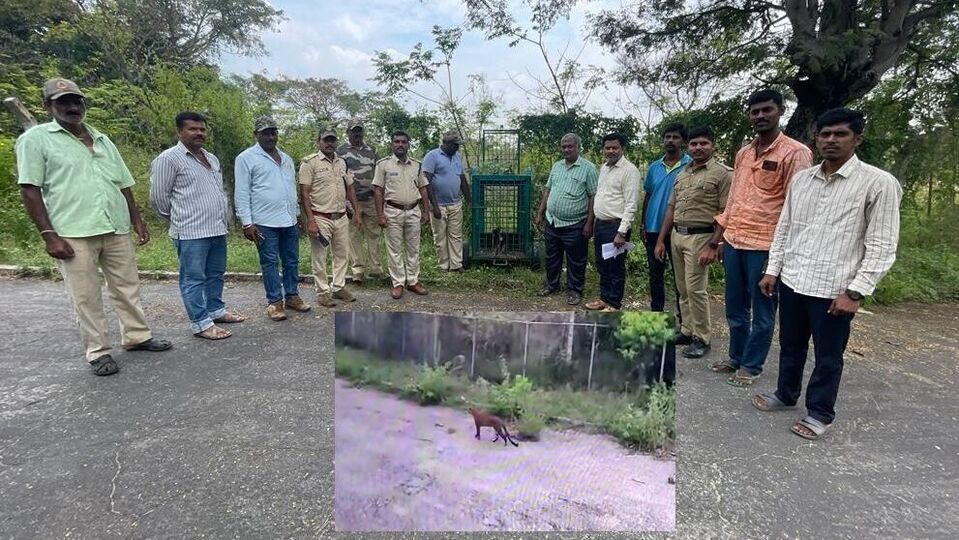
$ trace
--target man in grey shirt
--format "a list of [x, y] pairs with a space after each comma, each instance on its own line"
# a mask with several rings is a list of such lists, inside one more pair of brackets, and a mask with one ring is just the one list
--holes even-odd
[[196, 112], [182, 112], [176, 116], [178, 143], [160, 154], [151, 164], [150, 191], [151, 206], [160, 217], [169, 223], [169, 234], [173, 241], [179, 261], [179, 285], [183, 302], [190, 320], [192, 333], [197, 337], [214, 340], [230, 337], [231, 333], [215, 323], [237, 323], [246, 320], [242, 316], [228, 312], [222, 299], [223, 281], [227, 255], [227, 199], [223, 188], [222, 175], [218, 158], [203, 148], [207, 132], [206, 118]]
[[894, 263], [899, 235], [899, 207], [903, 193], [899, 182], [890, 173], [860, 161], [854, 152], [862, 142], [865, 122], [861, 112], [841, 108], [828, 111], [817, 119], [816, 145], [824, 160], [820, 165], [797, 172], [790, 183], [775, 232], [765, 273], [758, 285], [764, 295], [773, 296], [778, 278], [780, 301], [780, 371], [776, 392], [753, 396], [752, 404], [763, 412], [794, 408], [801, 393], [803, 373], [811, 336], [814, 343], [815, 366], [806, 389], [807, 415], [789, 429], [799, 437], [818, 440], [835, 419], [835, 407], [843, 366], [843, 356], [851, 329], [851, 322], [865, 296], [873, 293], [877, 284]]

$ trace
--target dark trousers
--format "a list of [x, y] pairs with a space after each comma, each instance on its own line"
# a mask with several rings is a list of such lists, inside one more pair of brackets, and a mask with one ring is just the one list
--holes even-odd
[[[594, 250], [595, 260], [600, 279], [600, 297], [603, 302], [617, 309], [621, 308], [625, 285], [627, 253], [623, 253], [612, 259], [602, 259], [602, 245], [612, 243], [618, 231], [621, 221], [602, 221], [596, 220], [594, 227]], [[627, 231], [625, 238], [629, 242], [631, 231]]]
[[743, 368], [753, 374], [760, 374], [771, 346], [778, 296], [766, 297], [758, 287], [768, 259], [768, 251], [745, 250], [735, 249], [727, 243], [724, 248], [723, 261], [725, 276], [725, 312], [730, 333], [730, 363], [734, 366]]
[[780, 305], [780, 370], [776, 395], [786, 405], [795, 405], [801, 393], [803, 373], [811, 336], [814, 347], [815, 365], [806, 389], [806, 406], [808, 415], [826, 424], [832, 423], [835, 417], [835, 407], [843, 366], [843, 356], [848, 340], [853, 315], [836, 316], [826, 313], [833, 300], [800, 295], [783, 283], [779, 283]]
[[584, 288], [588, 251], [587, 239], [582, 236], [585, 219], [573, 225], [564, 227], [554, 227], [547, 222], [544, 230], [546, 257], [546, 269], [547, 285], [554, 290], [559, 290], [559, 280], [562, 268], [564, 253], [566, 260], [567, 290], [581, 294]]
[[[651, 311], [655, 311], [660, 312], [664, 311], [665, 301], [665, 291], [664, 278], [666, 262], [657, 260], [654, 253], [657, 238], [659, 233], [647, 232], [644, 242], [646, 252], [649, 271], [649, 285], [651, 300]], [[665, 240], [666, 256], [675, 277], [675, 271], [672, 266], [670, 234], [667, 234]], [[679, 305], [679, 294], [674, 285], [674, 297], [676, 302], [675, 311], [677, 322], [681, 321], [681, 315]]]

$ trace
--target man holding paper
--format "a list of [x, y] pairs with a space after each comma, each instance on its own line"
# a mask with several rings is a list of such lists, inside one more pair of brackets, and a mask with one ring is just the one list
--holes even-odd
[[629, 243], [631, 227], [639, 199], [639, 170], [623, 155], [626, 139], [618, 133], [610, 133], [603, 138], [603, 150], [606, 160], [600, 168], [597, 191], [594, 203], [594, 247], [597, 267], [600, 277], [600, 298], [584, 304], [587, 309], [607, 312], [618, 311], [621, 307], [624, 293], [627, 251], [633, 246]]

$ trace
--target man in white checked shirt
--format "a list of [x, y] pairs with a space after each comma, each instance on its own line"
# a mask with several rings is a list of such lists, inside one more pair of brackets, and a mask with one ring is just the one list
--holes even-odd
[[899, 232], [899, 208], [902, 192], [899, 182], [889, 173], [860, 161], [854, 153], [863, 140], [864, 118], [859, 112], [841, 108], [828, 111], [817, 119], [816, 145], [824, 161], [821, 165], [797, 172], [789, 187], [770, 251], [767, 269], [759, 285], [764, 294], [772, 295], [777, 278], [780, 282], [780, 371], [776, 392], [753, 396], [752, 405], [763, 411], [783, 410], [795, 406], [801, 393], [803, 371], [811, 335], [815, 351], [815, 366], [806, 389], [807, 416], [790, 427], [793, 433], [810, 440], [817, 440], [834, 421], [836, 400], [843, 367], [843, 354], [849, 337], [851, 322], [863, 298], [873, 292], [878, 282], [895, 261]]

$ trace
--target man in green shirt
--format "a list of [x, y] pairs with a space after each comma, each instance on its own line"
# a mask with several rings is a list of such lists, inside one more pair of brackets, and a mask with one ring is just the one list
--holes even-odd
[[563, 159], [553, 164], [535, 220], [536, 227], [542, 230], [545, 217], [546, 278], [548, 282], [540, 292], [541, 297], [550, 295], [560, 290], [559, 280], [565, 251], [567, 274], [567, 304], [576, 305], [580, 303], [584, 286], [588, 252], [588, 240], [592, 235], [594, 215], [593, 205], [598, 183], [598, 173], [594, 164], [579, 156], [581, 141], [580, 136], [570, 133], [563, 136], [560, 143]]
[[150, 241], [149, 231], [140, 216], [131, 190], [134, 180], [114, 145], [108, 137], [83, 122], [86, 110], [84, 96], [75, 82], [57, 77], [46, 82], [42, 91], [44, 106], [55, 121], [33, 127], [19, 137], [16, 144], [18, 182], [25, 207], [45, 242], [47, 253], [55, 259], [74, 306], [87, 359], [96, 375], [112, 375], [120, 369], [112, 354], [107, 319], [104, 312], [98, 270], [102, 271], [120, 323], [123, 348], [129, 351], [163, 351], [172, 348], [169, 341], [154, 339], [145, 318], [139, 296], [139, 283], [134, 250], [130, 236], [131, 223], [141, 246]]

